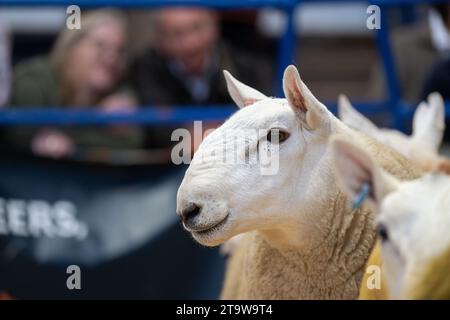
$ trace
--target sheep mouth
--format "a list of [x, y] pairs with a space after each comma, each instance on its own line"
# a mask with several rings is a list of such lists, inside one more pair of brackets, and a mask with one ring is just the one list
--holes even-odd
[[214, 225], [204, 229], [200, 230], [192, 230], [191, 232], [196, 235], [201, 237], [209, 235], [214, 233], [219, 230], [226, 224], [228, 220], [229, 214], [227, 214], [224, 219], [223, 219]]

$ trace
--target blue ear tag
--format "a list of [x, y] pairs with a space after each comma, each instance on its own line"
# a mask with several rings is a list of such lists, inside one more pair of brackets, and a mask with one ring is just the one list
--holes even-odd
[[352, 204], [352, 210], [359, 209], [369, 194], [370, 190], [370, 186], [366, 183], [364, 183], [359, 194], [356, 196]]

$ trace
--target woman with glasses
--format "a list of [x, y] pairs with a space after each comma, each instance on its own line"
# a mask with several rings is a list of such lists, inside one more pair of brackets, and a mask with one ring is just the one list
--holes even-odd
[[[105, 112], [130, 112], [136, 109], [136, 101], [133, 94], [124, 83], [125, 73], [127, 69], [127, 29], [126, 20], [121, 12], [110, 9], [102, 9], [86, 13], [81, 12], [81, 29], [67, 29], [65, 25], [49, 55], [33, 58], [18, 64], [14, 70], [10, 104], [17, 107], [61, 107], [75, 109], [94, 107]], [[134, 127], [114, 126], [105, 128], [85, 127], [73, 127], [19, 128], [12, 130], [9, 141], [16, 147], [25, 148], [37, 155], [58, 158], [79, 155], [100, 148], [139, 148], [143, 140], [140, 131]]]

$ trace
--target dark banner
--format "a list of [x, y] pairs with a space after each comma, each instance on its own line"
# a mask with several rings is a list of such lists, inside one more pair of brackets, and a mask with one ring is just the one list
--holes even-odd
[[23, 157], [1, 156], [0, 161], [0, 290], [16, 298], [51, 298], [192, 299], [214, 299], [218, 297], [223, 277], [224, 261], [216, 249], [204, 248], [195, 243], [180, 225], [175, 214], [176, 192], [183, 175], [185, 168], [166, 165], [114, 166], [86, 164]]

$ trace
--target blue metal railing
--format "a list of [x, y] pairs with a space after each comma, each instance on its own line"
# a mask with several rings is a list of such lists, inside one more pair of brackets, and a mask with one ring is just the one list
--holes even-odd
[[15, 5], [20, 6], [63, 6], [76, 5], [88, 8], [109, 6], [125, 8], [150, 7], [183, 6], [205, 6], [213, 8], [222, 9], [247, 8], [258, 8], [272, 6], [270, 7], [289, 8], [299, 2], [296, 0], [92, 0], [94, 1], [88, 0], [0, 0], [0, 4], [11, 6]]
[[[231, 105], [213, 105], [208, 107], [190, 106], [173, 106], [169, 108], [149, 107], [141, 107], [138, 111], [131, 113], [124, 113], [108, 114], [95, 109], [85, 110], [73, 110], [54, 107], [50, 108], [23, 108], [15, 109], [11, 108], [0, 111], [0, 125], [17, 125], [19, 124], [28, 125], [104, 125], [114, 123], [124, 123], [143, 124], [157, 126], [164, 126], [176, 124], [180, 124], [197, 120], [212, 121], [222, 121], [238, 110], [237, 106]], [[354, 104], [368, 115], [375, 115], [383, 111], [389, 111], [389, 106], [384, 103], [366, 103], [363, 102]], [[404, 106], [399, 111], [399, 116], [403, 119], [410, 119], [413, 115], [414, 109]], [[336, 114], [337, 108], [336, 103], [328, 103], [327, 106], [332, 112]], [[450, 115], [450, 102], [446, 102], [446, 113]]]
[[[204, 108], [190, 106], [174, 107], [168, 109], [150, 108], [144, 108], [133, 114], [123, 115], [107, 115], [95, 110], [72, 111], [64, 110], [35, 109], [17, 110], [7, 109], [0, 112], [0, 124], [95, 124], [103, 124], [117, 122], [145, 123], [154, 125], [176, 123], [195, 120], [219, 120], [228, 116], [235, 109], [216, 106]], [[286, 12], [288, 19], [286, 30], [279, 41], [278, 48], [276, 87], [277, 96], [282, 96], [282, 75], [286, 66], [293, 63], [297, 41], [295, 33], [293, 16], [295, 7], [303, 3], [322, 2], [335, 2], [330, 0], [93, 0], [0, 0], [0, 6], [63, 6], [76, 4], [82, 7], [95, 7], [110, 6], [126, 8], [145, 7], [174, 6], [178, 5], [187, 6], [204, 6], [221, 9], [246, 8], [275, 7]], [[383, 102], [364, 104], [354, 104], [362, 113], [383, 112], [390, 112], [394, 120], [394, 126], [399, 129], [403, 129], [403, 125], [410, 116], [414, 106], [410, 106], [403, 102], [389, 39], [389, 26], [387, 16], [390, 7], [395, 6], [429, 3], [448, 2], [444, 0], [371, 0], [367, 1], [355, 0], [345, 0], [341, 2], [362, 2], [379, 5], [381, 9], [382, 28], [376, 31], [376, 43], [381, 56], [388, 94]], [[334, 105], [330, 108], [334, 111]]]
[[168, 125], [176, 123], [190, 122], [195, 120], [216, 121], [220, 121], [228, 117], [237, 110], [237, 106], [218, 106], [205, 107], [193, 106], [183, 106], [166, 108], [148, 107], [142, 107], [138, 111], [131, 113], [121, 113], [109, 114], [96, 109], [71, 110], [54, 107], [43, 109], [38, 107], [34, 108], [26, 108], [6, 109], [0, 112], [0, 124], [7, 125], [21, 124], [30, 125], [46, 125], [51, 124], [68, 125], [75, 124], [86, 125], [97, 124], [120, 123], [129, 123], [159, 125]]
[[359, 0], [0, 0], [0, 5], [15, 6], [59, 6], [78, 5], [81, 7], [95, 7], [110, 6], [126, 8], [170, 6], [205, 6], [215, 8], [256, 8], [272, 6], [281, 8], [285, 6], [289, 8], [299, 3], [326, 2], [365, 2], [373, 4], [394, 6], [403, 5], [411, 5], [427, 3], [443, 3], [447, 0], [369, 0], [365, 1]]

